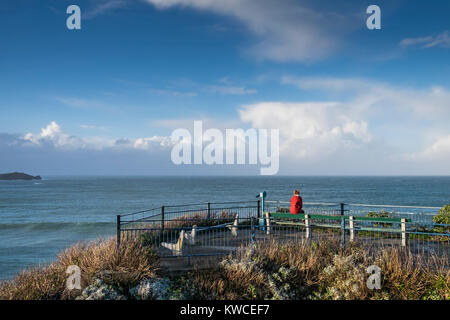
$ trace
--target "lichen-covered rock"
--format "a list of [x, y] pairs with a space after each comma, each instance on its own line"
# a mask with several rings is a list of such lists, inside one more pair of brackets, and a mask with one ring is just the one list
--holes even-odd
[[131, 288], [129, 292], [131, 297], [137, 300], [167, 300], [171, 298], [171, 295], [169, 290], [171, 286], [171, 281], [165, 278], [156, 278], [154, 279], [147, 279], [142, 281], [135, 287]]
[[266, 269], [252, 258], [251, 254], [247, 254], [242, 260], [236, 259], [225, 259], [220, 263], [220, 267], [234, 275], [238, 272], [245, 275], [246, 274], [254, 276], [258, 274], [263, 278], [269, 290], [269, 294], [264, 299], [285, 300], [290, 300], [296, 298], [296, 291], [297, 287], [294, 287], [291, 283], [294, 277], [295, 271], [291, 269], [281, 266], [276, 272], [272, 272]]
[[245, 273], [259, 272], [261, 269], [257, 262], [251, 259], [248, 253], [246, 256], [241, 259], [225, 259], [220, 262], [219, 265], [222, 269], [229, 271], [239, 271]]
[[84, 289], [81, 295], [76, 300], [126, 300], [127, 298], [123, 295], [120, 294], [118, 289], [111, 285], [105, 283], [99, 279], [94, 279], [93, 283]]
[[290, 281], [293, 274], [293, 270], [284, 267], [280, 267], [278, 271], [267, 276], [268, 280], [268, 286], [272, 295], [272, 299], [277, 300], [291, 300], [295, 298], [295, 290], [291, 286]]
[[315, 293], [316, 297], [320, 299], [345, 300], [350, 300], [359, 298], [367, 289], [365, 285], [365, 277], [366, 279], [365, 267], [357, 262], [359, 257], [356, 255], [343, 256], [335, 255], [333, 259], [333, 263], [323, 269], [320, 277], [323, 284], [324, 293]]

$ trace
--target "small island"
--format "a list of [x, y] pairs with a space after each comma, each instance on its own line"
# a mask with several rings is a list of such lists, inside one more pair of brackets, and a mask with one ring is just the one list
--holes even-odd
[[42, 179], [41, 176], [34, 176], [19, 172], [14, 172], [12, 173], [0, 174], [0, 180], [40, 180]]

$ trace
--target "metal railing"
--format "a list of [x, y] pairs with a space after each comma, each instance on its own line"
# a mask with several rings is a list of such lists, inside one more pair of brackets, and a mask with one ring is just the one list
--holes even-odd
[[259, 241], [275, 240], [281, 243], [296, 241], [315, 241], [325, 238], [339, 238], [343, 246], [353, 243], [360, 243], [365, 246], [386, 247], [403, 247], [416, 253], [427, 254], [450, 255], [450, 225], [436, 224], [430, 219], [419, 219], [425, 214], [414, 210], [424, 208], [428, 210], [440, 209], [433, 207], [423, 207], [329, 203], [304, 203], [305, 215], [290, 215], [281, 201], [264, 201], [264, 215], [261, 209], [262, 205], [261, 200], [256, 201], [213, 203], [208, 203], [168, 206], [117, 216], [117, 245], [120, 245], [121, 240], [138, 239], [144, 244], [153, 248], [163, 257], [183, 257], [226, 254], [237, 250], [241, 247]]
[[238, 213], [242, 217], [261, 217], [261, 200], [256, 201], [227, 202], [213, 203], [209, 202], [192, 204], [164, 206], [117, 216], [117, 246], [119, 246], [123, 236], [127, 239], [139, 235], [145, 231], [154, 232], [158, 230], [162, 232], [168, 228], [172, 228], [178, 224], [189, 225], [189, 221], [194, 221], [202, 225], [207, 225], [218, 218], [227, 217]]
[[[349, 204], [345, 203], [346, 215], [363, 216], [369, 212], [378, 213], [376, 214], [384, 213], [392, 217], [409, 219], [413, 222], [424, 224], [433, 224], [432, 219], [434, 215], [436, 215], [441, 207], [427, 206], [415, 206], [393, 205], [385, 204], [381, 205], [377, 204], [359, 204], [353, 203]], [[304, 209], [311, 213], [319, 213], [340, 214], [340, 209], [341, 203], [309, 202], [303, 202]], [[271, 211], [276, 211], [282, 209], [288, 210], [290, 203], [286, 201], [270, 200], [265, 200], [265, 207]]]

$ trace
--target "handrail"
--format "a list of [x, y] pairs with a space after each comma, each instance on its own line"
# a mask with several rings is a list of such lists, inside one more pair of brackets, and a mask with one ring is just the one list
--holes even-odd
[[[205, 206], [209, 203], [210, 205], [225, 204], [235, 204], [239, 203], [244, 204], [254, 203], [256, 201], [252, 201], [248, 200], [246, 201], [238, 201], [218, 202], [208, 202], [196, 203], [186, 204], [170, 205], [166, 205], [165, 208], [172, 208], [185, 207], [196, 206], [205, 205]], [[155, 210], [160, 210], [161, 206], [157, 207], [156, 207], [135, 212], [123, 214], [120, 214], [121, 217], [123, 217], [131, 215], [139, 214]], [[222, 208], [210, 208], [213, 209], [222, 209]], [[189, 209], [192, 210], [196, 210], [194, 209]], [[223, 209], [227, 209], [228, 208], [224, 208]]]
[[380, 207], [399, 208], [409, 208], [426, 209], [441, 209], [442, 207], [423, 206], [417, 206], [399, 205], [381, 205], [363, 204], [347, 204], [345, 205], [353, 206], [372, 207]]
[[245, 201], [237, 201], [219, 202], [207, 202], [188, 204], [170, 205], [166, 205], [165, 208], [175, 208], [180, 207], [195, 206], [206, 205], [209, 203], [210, 205], [225, 204], [230, 204], [243, 203], [241, 204], [249, 203], [253, 203], [256, 201], [252, 201], [249, 200]]
[[[318, 202], [303, 202], [304, 205], [322, 205], [327, 206], [340, 205], [340, 203], [336, 203]], [[287, 204], [291, 203], [289, 201], [285, 201], [281, 200], [280, 201], [276, 200], [265, 200], [266, 203], [283, 203]]]
[[[354, 219], [356, 221], [361, 221], [384, 222], [400, 222], [403, 220], [400, 218], [393, 218], [371, 217], [361, 217], [355, 216]], [[329, 215], [322, 215], [312, 214], [308, 215], [311, 219], [322, 220], [342, 220], [342, 218], [349, 221], [350, 216], [346, 216], [336, 215], [333, 216]], [[299, 214], [293, 215], [295, 214], [279, 213], [269, 213], [271, 217], [284, 219], [288, 219], [305, 220], [305, 214]], [[405, 219], [405, 222], [411, 222], [411, 219]]]
[[[198, 209], [181, 210], [175, 211], [165, 211], [165, 214], [187, 213], [194, 213], [200, 211], [207, 211], [207, 208], [204, 208], [200, 210]], [[211, 211], [223, 210], [232, 209], [249, 209], [257, 207], [255, 206], [245, 206], [241, 207], [226, 207], [214, 208], [210, 208]]]
[[140, 211], [124, 214], [119, 215], [122, 217], [138, 214], [139, 214], [155, 210], [160, 209], [160, 207], [157, 207], [153, 208]]
[[[421, 206], [403, 205], [381, 204], [380, 205], [376, 204], [368, 204], [348, 203], [343, 203], [347, 206], [371, 207], [375, 207], [402, 208], [406, 208], [427, 209], [440, 209], [443, 207], [429, 206]], [[303, 202], [304, 205], [340, 205], [340, 203], [317, 202], [316, 202]], [[291, 203], [289, 201], [277, 200], [265, 200], [265, 202], [270, 203], [283, 203], [287, 204]]]
[[[385, 207], [390, 208], [405, 208], [428, 209], [439, 209], [442, 207], [428, 206], [420, 206], [402, 205], [380, 204], [382, 205], [367, 204], [345, 203], [346, 206], [361, 207], [377, 207], [381, 208]], [[170, 205], [164, 207], [166, 208], [171, 208], [188, 207], [204, 205], [208, 204], [208, 202], [203, 202], [201, 203], [184, 204], [174, 205]], [[255, 201], [246, 200], [248, 201], [239, 201], [217, 202], [209, 202], [210, 205], [227, 204], [235, 204], [239, 203], [243, 204], [252, 203]], [[340, 203], [320, 202], [303, 202], [304, 205], [318, 205], [329, 206], [340, 205]], [[144, 210], [120, 215], [122, 217], [138, 214], [160, 209], [160, 207], [155, 207], [153, 208]], [[275, 200], [265, 200], [266, 203], [276, 203], [289, 204], [289, 201]], [[228, 209], [226, 208], [210, 208], [213, 209]]]

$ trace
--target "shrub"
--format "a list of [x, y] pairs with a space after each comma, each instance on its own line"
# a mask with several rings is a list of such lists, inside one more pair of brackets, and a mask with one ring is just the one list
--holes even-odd
[[433, 222], [440, 224], [450, 224], [450, 204], [448, 204], [439, 210], [439, 214], [433, 217]]
[[[374, 212], [372, 211], [367, 213], [367, 217], [380, 218], [389, 218], [391, 214], [383, 209], [379, 212]], [[393, 226], [392, 225], [392, 223], [387, 223], [373, 222], [372, 225], [374, 227], [385, 227], [385, 228]]]
[[80, 290], [73, 290], [69, 292], [66, 288], [66, 281], [69, 275], [65, 272], [70, 265], [77, 265], [81, 270], [81, 284], [82, 288], [89, 285], [95, 278], [100, 278], [105, 282], [119, 287], [126, 291], [143, 279], [154, 277], [160, 263], [154, 252], [146, 248], [136, 241], [124, 241], [117, 251], [116, 242], [114, 238], [105, 241], [101, 240], [78, 244], [65, 250], [58, 255], [57, 261], [44, 268], [34, 268], [24, 271], [11, 280], [0, 283], [0, 299], [28, 300], [71, 299], [81, 294]]
[[[341, 248], [339, 241], [329, 240], [322, 240], [317, 242], [293, 243], [282, 244], [275, 242], [258, 244], [252, 252], [249, 248], [233, 257], [226, 258], [217, 268], [192, 272], [177, 290], [190, 293], [182, 296], [192, 299], [359, 299], [448, 299], [450, 295], [450, 279], [449, 262], [446, 256], [439, 257], [434, 255], [424, 257], [413, 254], [401, 248], [387, 248], [375, 250], [356, 244], [351, 244], [345, 249]], [[368, 278], [367, 267], [372, 265], [377, 265], [381, 270], [381, 290], [368, 290], [366, 283]]]
[[[450, 204], [446, 205], [440, 209], [438, 215], [434, 216], [433, 218], [433, 222], [439, 224], [445, 224], [450, 225]], [[436, 226], [435, 229], [436, 232], [449, 232], [450, 230], [450, 226]]]

